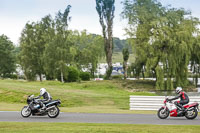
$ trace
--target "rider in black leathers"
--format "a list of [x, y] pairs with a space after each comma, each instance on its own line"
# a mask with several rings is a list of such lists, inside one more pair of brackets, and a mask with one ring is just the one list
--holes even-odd
[[45, 88], [41, 88], [40, 91], [40, 95], [37, 97], [35, 98], [38, 99], [42, 97], [44, 98], [40, 100], [39, 99], [39, 103], [43, 110], [47, 109], [46, 108], [45, 104], [51, 101], [52, 99], [50, 95], [46, 90]]
[[176, 89], [176, 93], [179, 94], [175, 97], [167, 100], [170, 101], [180, 98], [180, 101], [177, 101], [173, 103], [178, 106], [179, 108], [180, 106], [180, 112], [179, 110], [178, 115], [184, 112], [185, 110], [186, 109], [182, 106], [184, 105], [188, 103], [189, 103], [189, 98], [187, 94], [183, 91], [182, 92], [182, 88], [181, 87], [177, 87]]

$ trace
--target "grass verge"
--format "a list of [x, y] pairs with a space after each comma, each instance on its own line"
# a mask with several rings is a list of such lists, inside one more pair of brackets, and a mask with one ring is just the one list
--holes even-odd
[[46, 88], [53, 98], [54, 99], [61, 99], [62, 104], [61, 105], [61, 109], [65, 112], [78, 112], [99, 113], [121, 113], [119, 112], [129, 113], [129, 95], [156, 95], [151, 93], [145, 92], [131, 92], [127, 89], [124, 88], [121, 82], [113, 80], [114, 81], [92, 81], [77, 83], [62, 83], [54, 81], [35, 82], [31, 82], [15, 80], [0, 80], [0, 99], [1, 105], [0, 110], [20, 110], [26, 104], [26, 100], [27, 96], [33, 94], [37, 96], [39, 93], [40, 88]]
[[142, 125], [122, 124], [100, 124], [80, 123], [34, 123], [14, 122], [0, 122], [0, 132], [6, 133], [10, 132], [21, 133], [25, 133], [29, 132], [34, 133], [39, 132], [50, 133], [48, 132], [71, 133], [120, 133], [162, 133], [160, 132], [171, 133], [177, 132], [186, 133], [199, 133], [200, 127], [200, 126], [196, 125]]

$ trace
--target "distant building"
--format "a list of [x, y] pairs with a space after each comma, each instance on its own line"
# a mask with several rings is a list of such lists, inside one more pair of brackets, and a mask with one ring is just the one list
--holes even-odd
[[[121, 63], [113, 63], [113, 70], [111, 75], [120, 75], [124, 74], [124, 72], [123, 67]], [[97, 72], [94, 74], [99, 75], [105, 75], [106, 73], [106, 71], [108, 67], [107, 63], [100, 63], [99, 65], [98, 63]]]

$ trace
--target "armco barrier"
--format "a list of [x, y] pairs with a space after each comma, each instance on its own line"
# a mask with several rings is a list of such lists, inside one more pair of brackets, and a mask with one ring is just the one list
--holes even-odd
[[[130, 110], [158, 110], [161, 106], [165, 105], [163, 103], [165, 99], [165, 96], [130, 96]], [[200, 103], [200, 96], [189, 96], [190, 100], [190, 104], [192, 102], [196, 102]], [[173, 97], [168, 97], [171, 98]]]

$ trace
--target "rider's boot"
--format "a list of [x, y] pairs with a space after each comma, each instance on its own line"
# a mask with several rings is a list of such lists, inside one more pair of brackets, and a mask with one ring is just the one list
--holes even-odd
[[44, 110], [46, 110], [46, 108], [45, 104], [43, 104], [41, 109]]
[[181, 107], [181, 108], [178, 112], [177, 114], [178, 116], [185, 112], [185, 108], [183, 107]]

